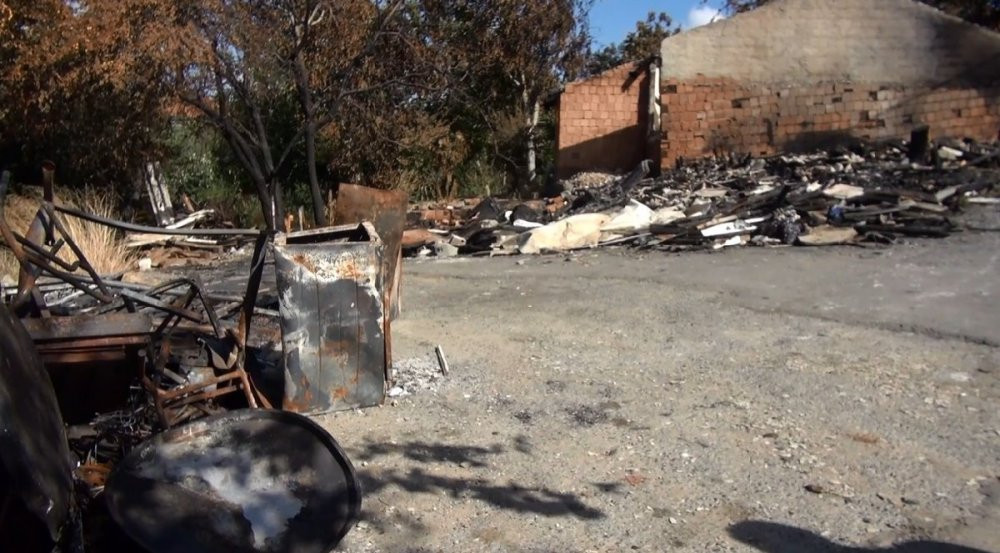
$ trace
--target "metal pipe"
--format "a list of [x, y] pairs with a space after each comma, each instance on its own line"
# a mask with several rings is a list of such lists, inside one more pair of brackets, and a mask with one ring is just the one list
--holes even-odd
[[94, 282], [103, 294], [110, 294], [102, 279], [92, 266], [82, 250], [77, 244], [55, 213], [53, 204], [46, 202], [43, 207], [53, 225], [59, 232], [66, 243], [77, 257], [80, 264], [87, 273], [90, 274]]
[[133, 224], [99, 216], [66, 206], [53, 206], [56, 211], [92, 222], [129, 232], [152, 234], [182, 236], [256, 236], [265, 231], [255, 229], [169, 229]]

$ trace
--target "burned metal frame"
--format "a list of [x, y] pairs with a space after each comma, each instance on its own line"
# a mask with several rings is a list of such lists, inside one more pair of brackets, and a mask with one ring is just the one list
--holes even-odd
[[[43, 318], [37, 324], [59, 320], [58, 347], [52, 351], [53, 359], [66, 363], [98, 362], [120, 357], [119, 348], [146, 346], [147, 352], [142, 378], [143, 385], [152, 396], [161, 421], [168, 427], [190, 419], [199, 412], [211, 413], [204, 403], [241, 390], [249, 406], [270, 405], [256, 389], [244, 368], [247, 339], [262, 276], [269, 233], [251, 229], [165, 229], [132, 224], [101, 217], [76, 209], [54, 204], [50, 184], [46, 186], [46, 195], [27, 237], [15, 233], [7, 223], [3, 208], [11, 176], [5, 171], [0, 176], [0, 234], [22, 267], [18, 290], [11, 305], [21, 316], [32, 313]], [[180, 278], [149, 287], [100, 276], [61, 220], [60, 215], [68, 215], [123, 231], [167, 235], [256, 237], [246, 294], [241, 298], [212, 296], [198, 278]], [[109, 335], [75, 337], [63, 320], [77, 317], [52, 317], [37, 282], [42, 275], [48, 275], [77, 290], [74, 294], [91, 296], [97, 303], [93, 317], [112, 317], [121, 310], [134, 314], [153, 312], [157, 317], [148, 319], [146, 331], [121, 337]], [[213, 361], [211, 368], [222, 373], [194, 384], [171, 372], [166, 365], [173, 343], [175, 332], [211, 336], [222, 344], [220, 353], [205, 343]], [[234, 328], [224, 326], [212, 301], [228, 301], [238, 304], [239, 318]], [[68, 262], [56, 255], [67, 246], [77, 259]], [[191, 308], [197, 298], [201, 308]]]
[[[32, 225], [32, 233], [36, 238], [39, 232], [44, 232], [43, 240], [53, 242], [47, 252], [42, 246], [14, 232], [7, 223], [4, 207], [11, 174], [5, 170], [0, 176], [0, 234], [21, 266], [21, 274], [18, 287], [19, 291], [11, 305], [20, 315], [34, 297], [31, 292], [39, 275], [47, 273], [68, 283], [102, 303], [108, 303], [115, 301], [100, 276], [91, 265], [68, 231], [56, 215], [52, 203], [47, 201], [43, 203]], [[63, 245], [69, 246], [78, 260], [71, 264], [59, 260], [56, 255]], [[90, 277], [96, 290], [77, 275], [71, 273], [79, 268], [83, 269]], [[44, 310], [44, 306], [35, 305], [36, 312]], [[57, 239], [53, 231], [57, 231], [60, 235]]]

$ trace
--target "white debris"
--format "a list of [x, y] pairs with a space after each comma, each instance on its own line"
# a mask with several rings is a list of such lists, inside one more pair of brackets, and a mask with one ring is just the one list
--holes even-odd
[[611, 219], [608, 215], [596, 213], [588, 214], [574, 215], [522, 234], [519, 239], [519, 251], [523, 254], [536, 254], [545, 251], [563, 251], [571, 249], [596, 246], [600, 242], [602, 233], [601, 228]]
[[648, 229], [655, 212], [645, 205], [635, 200], [630, 200], [627, 206], [626, 206], [616, 213], [612, 215], [611, 219], [601, 227], [601, 231], [605, 233], [612, 233], [630, 231], [640, 231]]
[[823, 190], [823, 195], [831, 198], [842, 199], [850, 199], [864, 195], [864, 189], [860, 187], [846, 184], [835, 184]]

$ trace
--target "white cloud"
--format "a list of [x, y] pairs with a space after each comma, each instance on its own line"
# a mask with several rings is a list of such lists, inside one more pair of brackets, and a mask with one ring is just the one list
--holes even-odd
[[722, 19], [725, 17], [720, 10], [712, 7], [703, 5], [694, 7], [689, 11], [687, 24], [687, 28], [693, 28], [708, 24], [714, 21]]

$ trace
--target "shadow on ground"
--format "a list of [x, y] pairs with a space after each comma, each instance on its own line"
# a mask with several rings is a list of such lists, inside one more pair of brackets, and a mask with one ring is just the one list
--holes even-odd
[[487, 447], [477, 446], [465, 446], [417, 441], [413, 441], [400, 444], [380, 443], [369, 442], [357, 453], [352, 452], [351, 457], [358, 461], [371, 461], [377, 458], [392, 455], [399, 455], [416, 462], [424, 464], [432, 464], [436, 463], [466, 465], [474, 467], [483, 467], [487, 466], [486, 456], [504, 454], [505, 448], [500, 444], [494, 444]]
[[[544, 487], [529, 487], [515, 483], [499, 484], [485, 478], [473, 477], [458, 477], [435, 474], [421, 467], [407, 470], [361, 470], [359, 474], [366, 494], [376, 493], [394, 485], [409, 493], [420, 493], [437, 495], [446, 494], [453, 498], [481, 501], [498, 508], [516, 512], [536, 514], [549, 517], [570, 516], [588, 520], [605, 518], [604, 512], [587, 505], [575, 494], [562, 492]], [[389, 455], [400, 455], [409, 460], [428, 465], [446, 465], [469, 471], [496, 466], [489, 462], [488, 458], [505, 452], [505, 448], [498, 444], [487, 447], [457, 445], [414, 441], [401, 444], [370, 443], [350, 456], [358, 461], [371, 461]], [[529, 448], [524, 439], [515, 439], [515, 450], [524, 453]]]
[[744, 521], [731, 526], [728, 531], [733, 538], [766, 553], [989, 553], [982, 550], [934, 541], [914, 541], [903, 543], [887, 548], [875, 548], [853, 547], [840, 545], [807, 530], [781, 524], [761, 521]]

